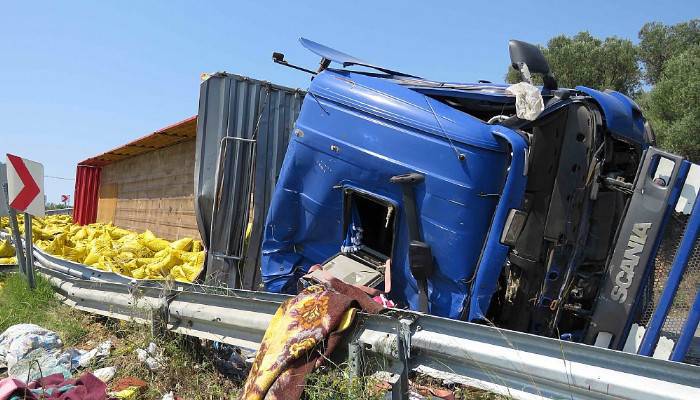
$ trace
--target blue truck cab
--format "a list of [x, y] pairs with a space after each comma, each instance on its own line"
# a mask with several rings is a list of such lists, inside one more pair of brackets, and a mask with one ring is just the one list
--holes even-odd
[[[267, 291], [296, 293], [299, 281], [315, 264], [321, 264], [338, 253], [354, 232], [361, 232], [361, 244], [377, 257], [373, 262], [389, 281], [387, 296], [402, 307], [467, 321], [487, 321], [506, 328], [548, 335], [565, 332], [581, 341], [594, 342], [598, 323], [594, 323], [596, 306], [611, 301], [614, 289], [602, 297], [610, 272], [609, 266], [648, 150], [654, 143], [653, 135], [638, 106], [622, 93], [585, 88], [559, 89], [538, 49], [524, 42], [510, 41], [512, 64], [526, 73], [543, 74], [544, 85], [539, 88], [544, 107], [534, 120], [518, 118], [516, 99], [505, 84], [436, 82], [371, 64], [303, 38], [302, 44], [322, 58], [310, 84], [293, 131], [265, 223], [262, 251], [262, 281]], [[638, 297], [630, 293], [623, 312], [629, 313]], [[642, 287], [642, 274], [637, 274], [637, 281], [626, 288]], [[287, 63], [279, 53], [276, 62], [305, 70]], [[656, 181], [655, 185], [664, 190], [668, 182]]]

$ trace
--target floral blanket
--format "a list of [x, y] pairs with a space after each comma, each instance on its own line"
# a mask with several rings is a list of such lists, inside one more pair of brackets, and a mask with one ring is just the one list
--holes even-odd
[[336, 279], [331, 279], [328, 283], [311, 286], [303, 290], [298, 296], [283, 303], [274, 316], [265, 334], [240, 398], [244, 400], [288, 400], [299, 399], [302, 393], [307, 374], [322, 363], [339, 342], [345, 330], [350, 327], [358, 308], [373, 314], [384, 308], [371, 299], [361, 290]]

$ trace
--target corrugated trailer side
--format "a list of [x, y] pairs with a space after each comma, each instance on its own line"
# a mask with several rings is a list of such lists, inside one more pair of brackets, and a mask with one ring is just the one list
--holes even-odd
[[[259, 278], [260, 245], [264, 220], [294, 124], [298, 115], [305, 92], [233, 74], [219, 73], [206, 77], [200, 87], [195, 174], [195, 205], [201, 237], [207, 249], [207, 284], [254, 289]], [[248, 234], [248, 245], [245, 247], [246, 228], [250, 221], [254, 222]]]

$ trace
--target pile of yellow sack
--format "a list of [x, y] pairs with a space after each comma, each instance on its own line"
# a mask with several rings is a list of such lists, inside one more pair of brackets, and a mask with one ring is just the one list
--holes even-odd
[[[69, 260], [88, 265], [101, 270], [113, 272], [138, 279], [170, 279], [185, 282], [193, 282], [202, 270], [205, 255], [201, 242], [188, 237], [172, 242], [157, 237], [149, 231], [138, 233], [116, 227], [111, 224], [96, 223], [84, 226], [73, 224], [70, 215], [54, 215], [39, 219], [33, 219], [32, 228], [33, 241], [36, 246], [48, 253]], [[7, 218], [3, 218], [0, 222], [0, 229], [9, 230]], [[19, 227], [23, 234], [24, 225], [19, 215]]]
[[9, 241], [0, 239], [0, 265], [13, 265], [17, 264], [17, 260], [15, 254], [15, 249]]

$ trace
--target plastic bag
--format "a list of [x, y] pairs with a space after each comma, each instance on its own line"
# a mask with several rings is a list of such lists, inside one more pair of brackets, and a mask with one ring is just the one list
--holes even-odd
[[516, 114], [518, 118], [532, 121], [536, 119], [543, 110], [544, 108], [543, 98], [539, 89], [531, 84], [526, 82], [522, 82], [509, 86], [506, 91], [516, 96]]

